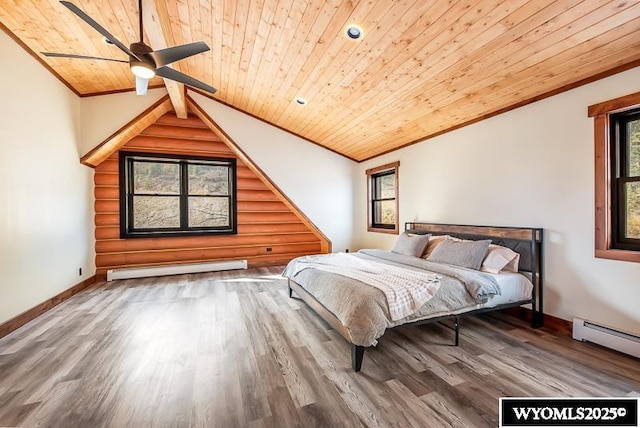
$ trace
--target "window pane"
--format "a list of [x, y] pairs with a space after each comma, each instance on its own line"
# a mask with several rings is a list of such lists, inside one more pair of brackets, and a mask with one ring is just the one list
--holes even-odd
[[395, 198], [395, 174], [389, 174], [387, 175], [377, 176], [374, 178], [375, 182], [375, 191], [374, 198], [377, 199]]
[[627, 155], [629, 164], [628, 165], [629, 176], [634, 177], [640, 176], [640, 119], [632, 121], [627, 124], [628, 148], [628, 153]]
[[229, 195], [229, 168], [226, 166], [202, 165], [197, 164], [193, 165], [191, 163], [188, 167], [189, 179], [189, 195]]
[[640, 182], [633, 182], [631, 183], [626, 183], [626, 205], [625, 209], [626, 213], [626, 238], [631, 239], [640, 239]]
[[179, 164], [173, 163], [147, 162], [133, 161], [134, 188], [134, 193], [171, 194], [180, 194], [180, 181]]
[[176, 228], [180, 227], [180, 202], [179, 197], [165, 196], [134, 196], [133, 203], [134, 228], [138, 229], [155, 228]]
[[395, 199], [390, 201], [380, 201], [374, 203], [374, 210], [373, 223], [378, 224], [395, 225]]
[[189, 197], [189, 227], [219, 227], [230, 226], [229, 209], [229, 198], [223, 197]]

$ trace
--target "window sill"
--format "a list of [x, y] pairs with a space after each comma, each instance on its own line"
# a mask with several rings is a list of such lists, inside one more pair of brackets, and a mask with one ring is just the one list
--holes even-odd
[[393, 234], [397, 235], [399, 233], [399, 229], [396, 227], [395, 229], [377, 228], [372, 227], [368, 227], [368, 232], [384, 233], [389, 234]]
[[627, 250], [611, 249], [595, 249], [595, 257], [614, 260], [634, 262], [640, 262], [640, 252]]

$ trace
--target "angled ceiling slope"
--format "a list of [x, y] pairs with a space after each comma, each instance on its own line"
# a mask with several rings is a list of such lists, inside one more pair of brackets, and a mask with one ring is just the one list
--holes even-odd
[[[233, 152], [237, 159], [249, 168], [267, 187], [270, 191], [274, 193], [289, 210], [296, 215], [303, 224], [320, 240], [322, 252], [331, 252], [331, 242], [322, 232], [282, 191], [253, 161], [233, 140], [192, 98], [186, 96], [185, 100], [189, 112], [193, 113]], [[155, 123], [164, 115], [169, 112], [173, 112], [172, 104], [169, 95], [166, 95], [83, 156], [80, 161], [84, 165], [95, 168], [124, 146], [132, 139], [140, 134], [149, 126]]]
[[[563, 1], [559, 0], [377, 1], [265, 0], [260, 2], [209, 0], [144, 0], [146, 35], [153, 49], [201, 40], [209, 45], [212, 51], [175, 63], [180, 70], [218, 88], [214, 99], [355, 160], [361, 161], [626, 69], [640, 65], [640, 2], [624, 0]], [[34, 2], [1, 2], [0, 21], [2, 27], [81, 97], [133, 89], [133, 80], [126, 66], [116, 63], [97, 63], [42, 57], [41, 51], [68, 51], [103, 57], [115, 54], [114, 47], [106, 44], [55, 0]], [[138, 14], [135, 0], [72, 0], [121, 40], [135, 40]], [[365, 30], [362, 39], [355, 41], [345, 37], [345, 27], [355, 22]], [[169, 89], [177, 106], [184, 105], [184, 88]], [[295, 101], [300, 96], [308, 102], [303, 106]]]

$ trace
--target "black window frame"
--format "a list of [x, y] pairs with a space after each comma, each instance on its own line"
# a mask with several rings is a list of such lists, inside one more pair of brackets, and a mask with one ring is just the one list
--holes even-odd
[[627, 224], [626, 211], [626, 195], [625, 188], [627, 183], [634, 182], [640, 182], [640, 176], [630, 176], [628, 159], [629, 147], [629, 140], [627, 132], [627, 124], [633, 121], [640, 120], [640, 107], [610, 115], [610, 155], [611, 213], [611, 248], [625, 250], [640, 251], [640, 239], [627, 238], [625, 229]]
[[[368, 192], [367, 197], [367, 221], [368, 225], [367, 230], [371, 232], [375, 232], [395, 234], [399, 234], [399, 191], [398, 187], [399, 183], [399, 161], [394, 163], [383, 165], [366, 171]], [[376, 218], [376, 204], [385, 201], [394, 201], [395, 221], [393, 224], [381, 223], [380, 219]], [[390, 198], [377, 197], [377, 189], [381, 178], [390, 175], [394, 175], [394, 197]]]
[[[120, 151], [119, 156], [120, 238], [188, 236], [215, 235], [230, 235], [237, 234], [237, 163], [235, 158], [212, 157]], [[179, 165], [180, 183], [180, 193], [171, 197], [180, 196], [180, 228], [134, 228], [133, 199], [134, 195], [133, 188], [133, 166], [134, 162], [170, 163]], [[212, 197], [203, 195], [189, 195], [188, 165], [208, 165], [225, 166], [229, 168], [229, 188], [228, 195], [216, 197], [227, 197], [229, 201], [229, 215], [230, 225], [218, 227], [188, 227], [189, 197]], [[152, 194], [147, 196], [168, 196], [166, 195]], [[136, 194], [141, 197], [145, 194]]]
[[[395, 169], [390, 170], [377, 173], [371, 175], [371, 198], [370, 202], [371, 206], [371, 227], [378, 229], [396, 229], [397, 220], [392, 224], [382, 223], [381, 219], [376, 219], [378, 211], [376, 208], [377, 203], [392, 201], [396, 202], [396, 197], [386, 198], [377, 198], [377, 195], [383, 193], [377, 188], [381, 185], [383, 177], [385, 177], [393, 175], [395, 180]], [[382, 215], [381, 210], [379, 215]], [[395, 194], [395, 187], [394, 192]]]

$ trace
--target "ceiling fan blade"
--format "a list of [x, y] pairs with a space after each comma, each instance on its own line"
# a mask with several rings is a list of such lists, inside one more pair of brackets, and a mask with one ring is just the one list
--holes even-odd
[[169, 67], [160, 67], [156, 69], [156, 74], [162, 77], [182, 83], [211, 93], [212, 94], [216, 92], [215, 88], [209, 85], [194, 78]]
[[148, 53], [153, 59], [157, 67], [160, 67], [174, 62], [200, 53], [205, 52], [210, 50], [209, 46], [203, 42], [195, 42], [187, 44], [181, 45], [159, 50]]
[[138, 76], [136, 76], [136, 94], [139, 95], [144, 95], [147, 93], [148, 87], [149, 79], [145, 79]]
[[139, 60], [142, 60], [138, 56], [133, 53], [130, 49], [123, 44], [99, 24], [84, 12], [72, 3], [67, 1], [60, 1], [61, 5], [62, 4], [74, 13], [97, 31], [103, 36], [110, 42], [116, 46], [129, 55]]
[[40, 52], [45, 56], [49, 57], [64, 58], [82, 59], [99, 60], [110, 61], [114, 62], [127, 63], [128, 65], [128, 61], [121, 60], [108, 58], [97, 57], [91, 56], [87, 56], [71, 54], [58, 53]]

